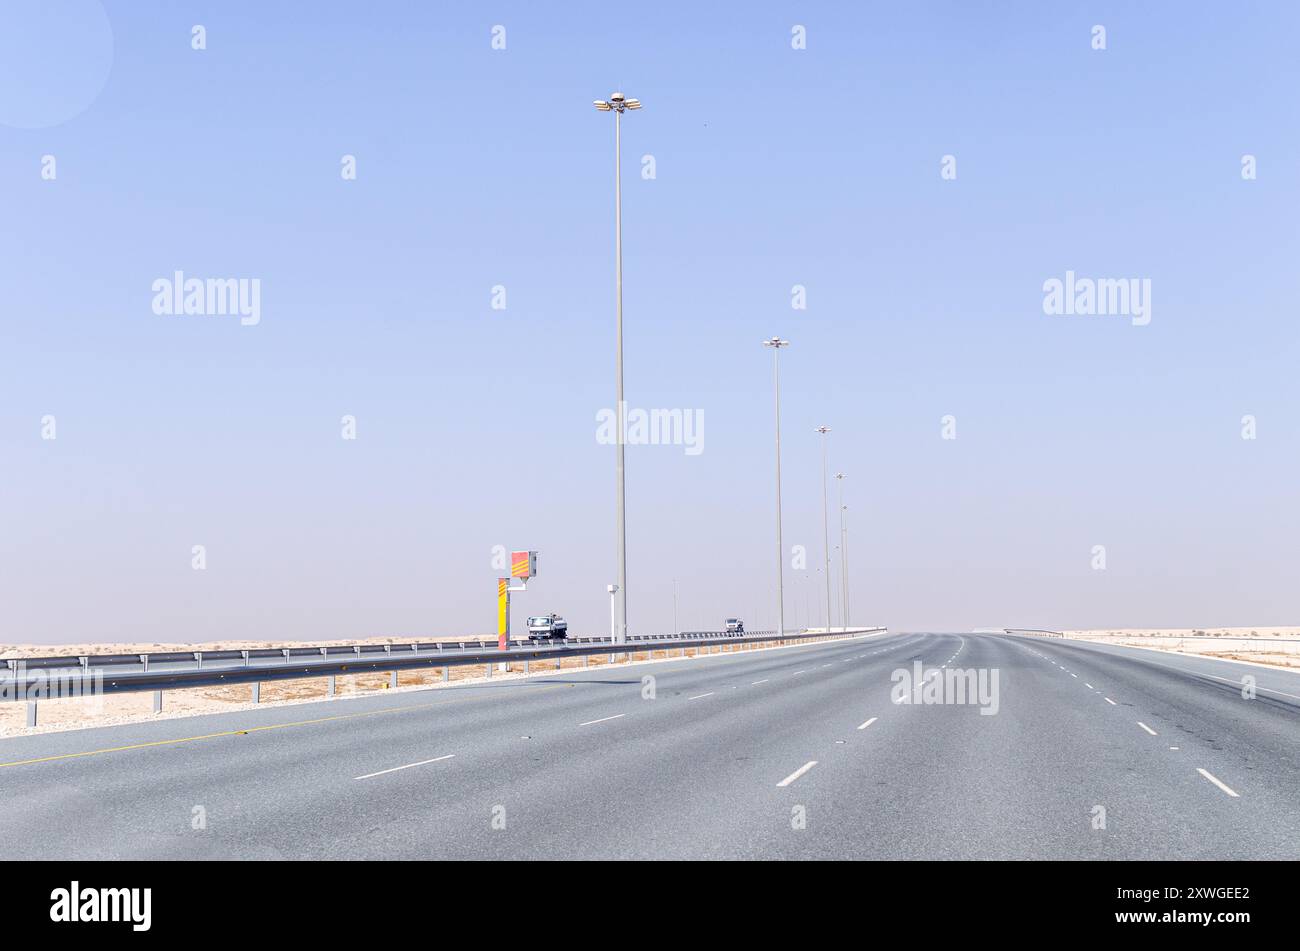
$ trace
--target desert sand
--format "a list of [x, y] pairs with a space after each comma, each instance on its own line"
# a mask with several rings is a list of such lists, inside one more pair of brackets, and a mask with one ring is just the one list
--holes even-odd
[[1163, 628], [1063, 631], [1066, 636], [1100, 642], [1143, 647], [1300, 669], [1300, 627], [1225, 627], [1196, 629]]

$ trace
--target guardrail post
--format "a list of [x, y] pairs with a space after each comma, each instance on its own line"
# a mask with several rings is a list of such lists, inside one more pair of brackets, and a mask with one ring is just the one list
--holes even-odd
[[490, 661], [486, 666], [486, 676], [489, 680], [492, 675], [492, 668], [493, 664]]
[[524, 662], [524, 672], [527, 677], [530, 673], [530, 661], [526, 659]]
[[332, 698], [336, 696], [336, 675], [331, 674], [328, 679], [328, 696]]
[[444, 682], [449, 682], [449, 676], [450, 666], [444, 666], [444, 670], [443, 677]]
[[252, 685], [252, 703], [256, 704], [260, 704], [260, 682], [254, 682]]
[[398, 685], [398, 671], [395, 670], [391, 672], [390, 679], [390, 688], [396, 689]]
[[28, 728], [34, 728], [37, 724], [37, 700], [29, 700], [26, 704], [26, 724]]
[[162, 710], [162, 690], [157, 690], [153, 692], [153, 714], [160, 714]]

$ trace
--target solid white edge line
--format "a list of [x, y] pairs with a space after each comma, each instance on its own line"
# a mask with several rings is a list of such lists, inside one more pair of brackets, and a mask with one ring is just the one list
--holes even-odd
[[581, 726], [591, 725], [623, 717], [625, 714], [616, 715], [585, 722], [578, 724]]
[[1216, 786], [1222, 791], [1231, 797], [1235, 798], [1239, 798], [1239, 794], [1225, 784], [1206, 770], [1198, 767], [1196, 771]]
[[1152, 736], [1158, 735], [1156, 731], [1152, 730], [1151, 728], [1141, 721], [1137, 721], [1137, 725]]
[[354, 777], [355, 780], [362, 780], [415, 767], [420, 766], [453, 758], [455, 754], [449, 754], [424, 761], [404, 765], [368, 774], [362, 776]]
[[809, 761], [777, 784], [778, 788], [787, 787], [807, 772], [817, 764], [817, 761]]
[[[1300, 699], [1300, 695], [1292, 694], [1270, 688], [1256, 686], [1255, 690], [1273, 693], [1292, 698]], [[1235, 680], [1228, 678], [1219, 677], [1215, 675], [1206, 675], [1213, 679], [1238, 686], [1243, 685], [1241, 680]]]
[[872, 724], [879, 718], [876, 717], [872, 717], [857, 727], [857, 730], [864, 730]]

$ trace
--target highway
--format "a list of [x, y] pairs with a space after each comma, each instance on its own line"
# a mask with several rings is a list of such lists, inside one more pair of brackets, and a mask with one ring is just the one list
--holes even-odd
[[[136, 859], [279, 858], [302, 859], [543, 858], [564, 859], [1217, 859], [1300, 858], [1300, 673], [1058, 639], [987, 634], [897, 633], [775, 649], [497, 682], [0, 740], [0, 838], [12, 858]], [[891, 675], [918, 662], [942, 679], [948, 669], [997, 672], [995, 703], [894, 704]], [[1241, 696], [1244, 675], [1257, 678], [1255, 698]]]

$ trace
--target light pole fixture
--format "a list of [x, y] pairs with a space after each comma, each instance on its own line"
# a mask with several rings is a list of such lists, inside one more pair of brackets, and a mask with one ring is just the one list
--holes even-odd
[[616, 447], [618, 588], [614, 596], [617, 602], [617, 621], [613, 635], [616, 644], [625, 642], [627, 634], [626, 529], [625, 508], [625, 475], [626, 409], [624, 399], [623, 366], [622, 261], [621, 225], [621, 117], [624, 111], [641, 109], [641, 102], [636, 99], [626, 99], [621, 92], [615, 92], [606, 100], [595, 100], [594, 104], [598, 111], [615, 113], [615, 233], [616, 282], [616, 394], [617, 440]]
[[783, 639], [784, 635], [783, 570], [784, 554], [782, 525], [781, 484], [780, 417], [779, 356], [780, 348], [789, 346], [789, 342], [775, 336], [763, 342], [763, 346], [772, 348], [774, 356], [775, 441], [776, 463], [776, 493], [777, 561], [778, 637]]
[[830, 555], [828, 525], [827, 486], [827, 452], [826, 435], [832, 430], [824, 425], [819, 427], [815, 431], [822, 435], [823, 509], [824, 553], [826, 600], [826, 621], [828, 634], [832, 625], [831, 612], [830, 577]]
[[842, 626], [847, 630], [848, 622], [848, 612], [847, 608], [848, 600], [847, 590], [848, 586], [846, 541], [844, 514], [846, 508], [843, 503], [843, 481], [847, 476], [842, 472], [834, 474], [838, 484], [838, 495], [840, 526], [841, 598], [841, 616]]

